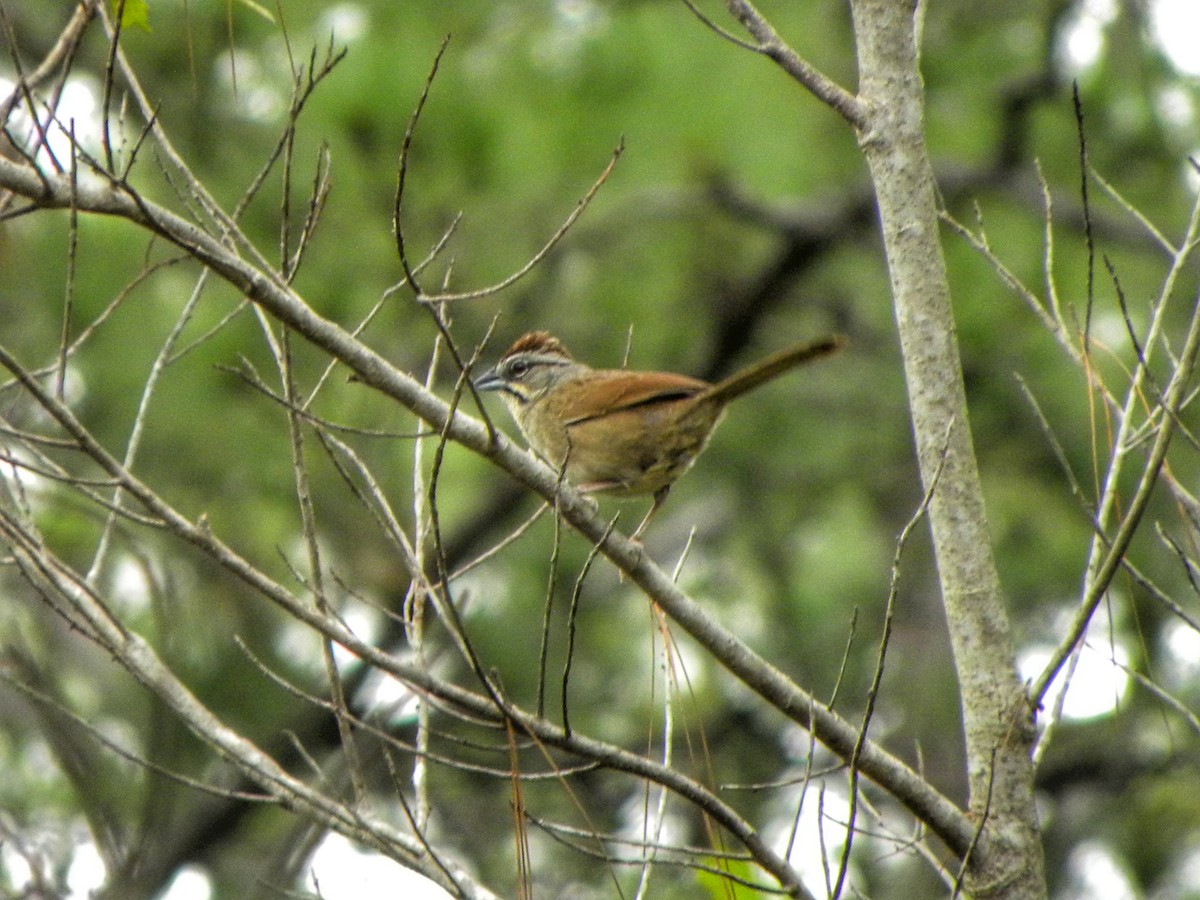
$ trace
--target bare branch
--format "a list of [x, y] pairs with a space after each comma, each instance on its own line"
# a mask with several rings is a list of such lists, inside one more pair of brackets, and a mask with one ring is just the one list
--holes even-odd
[[607, 181], [624, 150], [623, 140], [613, 150], [609, 162], [596, 180], [559, 227], [538, 252], [533, 255], [526, 263], [501, 281], [487, 287], [469, 291], [454, 293], [441, 293], [429, 295], [418, 293], [418, 298], [426, 303], [437, 304], [491, 297], [511, 286], [529, 273], [542, 262], [567, 233], [590, 204], [600, 189]]
[[753, 50], [771, 59], [793, 78], [844, 118], [858, 132], [866, 132], [868, 125], [868, 117], [862, 101], [830, 79], [796, 53], [778, 34], [773, 27], [749, 0], [726, 0], [726, 5], [732, 15], [741, 23], [757, 42]]

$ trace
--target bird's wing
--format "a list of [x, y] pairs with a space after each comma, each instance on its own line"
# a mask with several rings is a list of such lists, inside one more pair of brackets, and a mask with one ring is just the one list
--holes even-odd
[[705, 390], [711, 386], [706, 382], [678, 374], [662, 372], [637, 372], [622, 370], [599, 370], [591, 373], [587, 391], [563, 406], [562, 412], [566, 425], [573, 425], [651, 403], [688, 398]]

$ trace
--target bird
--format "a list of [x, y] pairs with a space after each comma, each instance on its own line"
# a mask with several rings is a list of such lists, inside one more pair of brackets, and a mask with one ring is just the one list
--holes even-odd
[[837, 352], [846, 342], [839, 334], [782, 349], [715, 383], [676, 373], [619, 369], [597, 369], [575, 359], [560, 340], [544, 330], [525, 333], [502, 355], [495, 367], [473, 382], [478, 392], [498, 392], [532, 450], [582, 492], [625, 497], [652, 496], [652, 506], [633, 536], [640, 535], [666, 498], [671, 487], [703, 451], [730, 401], [802, 364]]

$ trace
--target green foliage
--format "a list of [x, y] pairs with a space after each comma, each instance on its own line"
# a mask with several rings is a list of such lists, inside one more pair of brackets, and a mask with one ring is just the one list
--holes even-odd
[[111, 9], [115, 15], [119, 13], [122, 28], [138, 28], [148, 32], [151, 30], [149, 23], [149, 0], [110, 0]]
[[774, 895], [741, 885], [730, 888], [730, 878], [739, 879], [743, 883], [753, 884], [757, 874], [752, 866], [743, 862], [714, 859], [705, 861], [715, 871], [699, 870], [696, 875], [697, 884], [704, 891], [704, 895], [718, 900], [732, 896], [742, 900], [762, 900]]
[[[854, 135], [765, 60], [722, 42], [677, 3], [387, 2], [188, 5], [181, 16], [126, 0], [124, 48], [150, 90], [162, 126], [219, 202], [232, 209], [281, 138], [293, 85], [332, 51], [348, 51], [308, 100], [294, 137], [290, 183], [277, 163], [239, 219], [264, 255], [277, 260], [285, 200], [294, 248], [323, 152], [329, 160], [332, 191], [294, 284], [320, 314], [353, 329], [402, 276], [392, 226], [400, 145], [431, 63], [446, 34], [452, 38], [413, 139], [401, 222], [411, 258], [419, 263], [462, 213], [448, 248], [419, 276], [425, 289], [465, 290], [499, 282], [541, 249], [623, 142], [626, 151], [588, 212], [544, 261], [504, 294], [449, 306], [452, 334], [468, 355], [497, 320], [488, 360], [524, 329], [551, 328], [588, 362], [714, 375], [792, 341], [839, 329], [851, 337], [848, 352], [769, 387], [735, 408], [646, 536], [647, 552], [666, 566], [683, 557], [681, 583], [778, 666], [857, 717], [873, 675], [898, 534], [921, 502], [884, 264]], [[1023, 283], [1041, 288], [1046, 250], [1039, 170], [1054, 198], [1054, 276], [1065, 305], [1094, 328], [1096, 372], [1118, 380], [1130, 357], [1121, 304], [1140, 328], [1165, 273], [1164, 257], [1118, 202], [1091, 183], [1098, 252], [1092, 297], [1079, 211], [1079, 152], [1068, 77], [1078, 75], [1090, 163], [1173, 240], [1181, 234], [1193, 193], [1182, 155], [1200, 142], [1197, 121], [1165, 122], [1159, 106], [1166, 89], [1200, 103], [1196, 85], [1174, 73], [1126, 8], [1108, 30], [1105, 53], [1079, 73], [1060, 60], [1062, 4], [928, 4], [924, 53], [929, 141], [951, 216], [986, 229], [990, 247]], [[193, 520], [201, 519], [272, 576], [300, 591], [306, 566], [285, 413], [246, 374], [272, 375], [266, 327], [235, 292], [122, 222], [80, 218], [74, 264], [67, 267], [68, 213], [17, 217], [0, 231], [0, 308], [6, 341], [30, 367], [54, 367], [61, 339], [100, 323], [70, 362], [70, 405], [117, 457], [123, 456], [158, 354], [194, 290], [201, 295], [151, 399], [133, 470]], [[1078, 591], [1091, 525], [1086, 507], [1111, 435], [1084, 375], [978, 253], [948, 231], [945, 243], [971, 412], [1001, 574], [1019, 633], [1035, 645], [1063, 628], [1054, 613]], [[644, 599], [600, 562], [583, 579], [575, 621], [567, 613], [591, 548], [548, 516], [454, 590], [481, 657], [523, 704], [542, 687], [536, 663], [549, 602], [547, 709], [558, 718], [570, 628], [576, 628], [567, 703], [574, 726], [647, 753], [661, 737], [661, 636]], [[326, 689], [317, 641], [290, 642], [289, 621], [188, 547], [140, 542], [132, 525], [117, 538], [122, 560], [139, 547], [146, 597], [126, 587], [132, 621], [225, 721], [282, 754], [291, 728], [320, 749], [317, 759], [290, 758], [295, 772], [337, 757], [306, 700], [263, 670], [319, 695]], [[905, 547], [876, 729], [957, 801], [962, 790], [957, 710], [930, 550], [922, 531]], [[1099, 782], [1046, 791], [1055, 818], [1048, 852], [1063, 885], [1070, 848], [1100, 838], [1128, 861], [1147, 894], [1176, 875], [1200, 831], [1191, 778], [1148, 765], [1128, 791], [1110, 796]], [[2, 616], [39, 664], [92, 692], [79, 714], [119, 725], [122, 744], [166, 770], [209, 775], [214, 759], [119, 669], [73, 648], [84, 643], [22, 584]], [[341, 601], [383, 634], [409, 587], [397, 553], [310, 431], [303, 442], [325, 558]], [[707, 732], [718, 781], [766, 782], [795, 774], [794, 735], [778, 720], [747, 711], [746, 698], [677, 634], [693, 683], [680, 689], [690, 739]], [[334, 368], [311, 411], [337, 423], [407, 524], [413, 519], [414, 418]], [[439, 527], [460, 566], [537, 508], [485, 463], [450, 445], [439, 476]], [[444, 768], [433, 773], [447, 840], [502, 894], [514, 893], [508, 782]], [[12, 715], [0, 726], [1, 804], [24, 827], [79, 820], [85, 803], [71, 782], [30, 765], [52, 754], [27, 718]], [[821, 0], [766, 9], [805, 56], [851, 87], [855, 76], [845, 4]], [[220, 896], [242, 896], [246, 845], [280, 857], [296, 837], [283, 811], [255, 807], [206, 847]], [[422, 378], [438, 333], [427, 310], [397, 291], [363, 332], [367, 342]], [[64, 558], [86, 570], [105, 515], [51, 484], [39, 527]], [[141, 774], [111, 801], [144, 833], [199, 813], [194, 793]], [[1149, 677], [1168, 664], [1156, 633], [1165, 616], [1134, 581], [1124, 582], [1129, 610], [1116, 626]], [[133, 182], [150, 196], [196, 211], [147, 149], [132, 157], [141, 123], [131, 120], [123, 153]], [[535, 874], [557, 887], [599, 883], [594, 862], [545, 838]], [[1196, 601], [1180, 561], [1147, 532], [1132, 552], [1167, 592]], [[598, 828], [614, 827], [638, 800], [599, 774], [581, 778]], [[664, 869], [659, 896], [727, 895], [723, 878]], [[557, 784], [530, 786], [530, 809], [585, 827]], [[1107, 717], [1112, 747], [1133, 742], [1153, 718], [1122, 709]], [[293, 353], [301, 392], [318, 385], [327, 361], [297, 340]], [[78, 72], [97, 86], [108, 46], [91, 33]], [[1185, 520], [1163, 492], [1151, 518], [1176, 533]], [[863, 854], [863, 878], [889, 897], [886, 866]], [[17, 23], [28, 55], [46, 50], [38, 22]], [[603, 501], [602, 510], [632, 528], [643, 508]], [[492, 745], [461, 751], [482, 765], [508, 765]], [[1196, 459], [1185, 455], [1171, 469], [1195, 493]], [[749, 816], [768, 816], [767, 801], [753, 792], [737, 798]], [[1028, 90], [1025, 118], [1004, 118], [1006, 99]], [[448, 398], [457, 374], [443, 357], [435, 383]], [[384, 798], [395, 786], [381, 761], [371, 789]], [[712, 775], [700, 751], [683, 766], [697, 779]], [[708, 839], [692, 812], [682, 827], [690, 843]], [[119, 566], [110, 560], [98, 582], [120, 591]], [[501, 408], [487, 407], [500, 430], [515, 433]], [[1200, 282], [1194, 268], [1180, 275], [1184, 295]], [[419, 452], [428, 473], [434, 439]]]

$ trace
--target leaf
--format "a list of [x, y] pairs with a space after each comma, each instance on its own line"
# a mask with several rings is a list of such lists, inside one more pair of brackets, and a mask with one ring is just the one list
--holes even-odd
[[147, 32], [151, 31], [148, 20], [149, 6], [149, 0], [125, 0], [122, 8], [121, 0], [110, 0], [110, 5], [114, 14], [121, 10], [121, 28], [126, 29], [132, 27], [137, 27]]
[[731, 876], [735, 877], [746, 883], [738, 883], [731, 880], [715, 871], [697, 870], [696, 877], [698, 884], [715, 900], [726, 900], [731, 897], [741, 900], [766, 900], [769, 895], [746, 885], [754, 881], [756, 876], [761, 877], [761, 870], [744, 860], [723, 860], [715, 857], [707, 860], [714, 869], [723, 869]]

